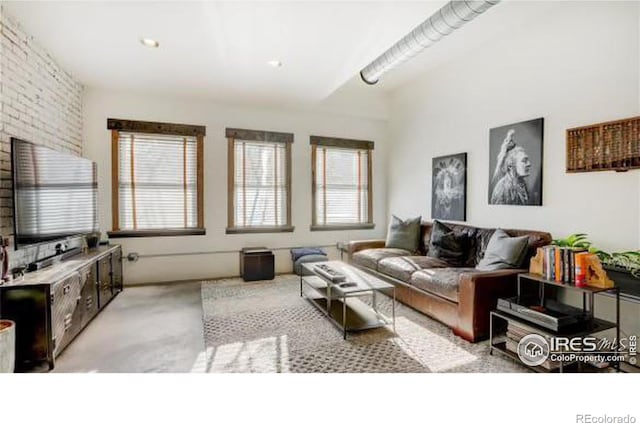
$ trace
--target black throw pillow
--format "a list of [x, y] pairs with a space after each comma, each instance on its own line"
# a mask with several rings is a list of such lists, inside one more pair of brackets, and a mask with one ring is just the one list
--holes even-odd
[[469, 247], [469, 239], [467, 235], [463, 233], [456, 233], [450, 228], [436, 219], [433, 224], [430, 238], [428, 256], [438, 258], [444, 261], [449, 265], [453, 267], [459, 267], [463, 266], [467, 259]]

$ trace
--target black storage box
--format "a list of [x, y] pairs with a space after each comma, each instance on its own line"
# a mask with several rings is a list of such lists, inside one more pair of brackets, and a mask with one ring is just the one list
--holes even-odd
[[274, 269], [275, 267], [273, 252], [264, 247], [254, 247], [252, 248], [242, 248], [240, 255], [240, 271], [241, 275], [245, 281], [270, 280], [274, 279], [275, 273]]

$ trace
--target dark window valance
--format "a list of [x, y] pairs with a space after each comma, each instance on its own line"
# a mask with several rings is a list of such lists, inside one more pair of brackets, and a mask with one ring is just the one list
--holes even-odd
[[144, 133], [170, 135], [189, 136], [206, 136], [206, 127], [198, 125], [180, 124], [159, 122], [141, 121], [118, 119], [107, 119], [107, 129], [125, 132]]
[[258, 141], [275, 142], [292, 143], [294, 139], [294, 135], [291, 133], [274, 132], [270, 131], [256, 130], [232, 128], [226, 128], [226, 138], [250, 141]]
[[350, 139], [330, 137], [318, 136], [310, 136], [310, 145], [317, 145], [327, 147], [335, 147], [356, 149], [367, 150], [374, 150], [374, 142], [372, 141]]

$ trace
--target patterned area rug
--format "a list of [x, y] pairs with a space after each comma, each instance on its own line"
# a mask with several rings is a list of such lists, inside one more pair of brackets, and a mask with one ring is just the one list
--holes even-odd
[[[307, 300], [300, 297], [299, 277], [293, 275], [277, 276], [274, 281], [244, 282], [240, 278], [202, 282], [202, 293], [206, 362], [201, 364], [201, 371], [214, 372], [270, 373], [274, 372], [315, 373], [367, 373], [374, 372], [394, 373], [405, 372], [415, 373], [432, 372], [526, 372], [524, 367], [502, 356], [488, 354], [488, 341], [472, 344], [454, 335], [449, 328], [399, 303], [396, 306], [396, 333], [389, 327], [349, 333], [347, 340], [343, 339], [341, 331]], [[378, 297], [379, 308], [391, 308], [391, 299]]]

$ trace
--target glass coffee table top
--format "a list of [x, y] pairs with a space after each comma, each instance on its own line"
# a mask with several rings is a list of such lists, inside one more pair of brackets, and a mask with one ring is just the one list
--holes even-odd
[[[395, 286], [351, 265], [340, 261], [327, 261], [329, 262], [309, 263], [303, 265], [308, 271], [328, 282], [332, 284], [332, 288], [338, 292], [347, 294], [365, 291], [391, 289]], [[323, 266], [327, 266], [345, 276], [344, 280], [334, 282], [327, 277], [320, 270]]]

